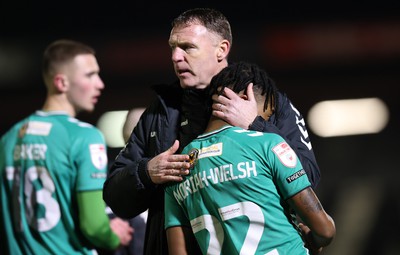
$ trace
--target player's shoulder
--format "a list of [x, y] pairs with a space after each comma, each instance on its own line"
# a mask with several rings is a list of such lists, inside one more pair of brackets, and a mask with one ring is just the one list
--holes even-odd
[[4, 142], [11, 138], [14, 138], [18, 136], [17, 134], [20, 132], [29, 120], [29, 116], [25, 118], [20, 120], [16, 123], [11, 126], [1, 137], [1, 141]]
[[262, 149], [263, 148], [271, 148], [277, 145], [285, 142], [284, 138], [278, 134], [274, 133], [249, 130], [244, 129], [239, 127], [234, 127], [229, 130], [228, 138], [240, 144], [242, 148], [259, 148], [260, 145]]
[[62, 133], [74, 139], [74, 138], [79, 137], [84, 138], [97, 137], [102, 136], [101, 131], [95, 126], [89, 123], [70, 116], [63, 112], [51, 112], [47, 113], [38, 111], [40, 112], [35, 113], [42, 117], [37, 120], [51, 123], [52, 127], [50, 128], [58, 131], [53, 134], [58, 134]]
[[96, 137], [103, 136], [100, 130], [95, 126], [89, 123], [79, 120], [75, 118], [70, 117], [66, 120], [68, 124], [68, 131], [69, 133], [75, 135], [73, 136], [88, 137], [86, 138], [92, 137]]
[[91, 124], [87, 122], [79, 120], [79, 119], [73, 117], [69, 117], [65, 120], [71, 128], [75, 128], [79, 130], [82, 130], [82, 132], [89, 131], [87, 132], [91, 132], [91, 130], [95, 130], [98, 131], [98, 128]]
[[31, 121], [38, 122], [42, 122], [51, 123], [51, 125], [57, 126], [59, 125], [64, 126], [68, 129], [77, 129], [73, 131], [80, 130], [86, 130], [97, 129], [96, 127], [89, 123], [80, 120], [74, 117], [69, 116], [66, 112], [62, 111], [53, 111], [47, 112], [39, 110], [34, 113], [31, 118]]
[[278, 140], [283, 139], [281, 136], [275, 133], [267, 132], [256, 131], [252, 130], [244, 129], [240, 127], [233, 127], [229, 129], [228, 132], [230, 132], [230, 135], [235, 136], [251, 137], [255, 138], [259, 137], [261, 139], [267, 138], [270, 139], [276, 139]]

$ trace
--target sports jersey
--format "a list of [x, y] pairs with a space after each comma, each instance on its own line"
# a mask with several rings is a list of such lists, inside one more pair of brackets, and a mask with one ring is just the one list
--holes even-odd
[[80, 121], [69, 116], [64, 112], [48, 112], [38, 111], [14, 125], [1, 139], [0, 150], [0, 182], [1, 210], [2, 244], [8, 246], [12, 254], [69, 254], [92, 254], [96, 253], [81, 234], [79, 226], [76, 193], [83, 191], [96, 191], [101, 190], [106, 177], [107, 165], [107, 157], [104, 137], [100, 131], [92, 125]]
[[290, 221], [290, 212], [285, 200], [311, 185], [307, 176], [294, 152], [281, 136], [271, 133], [265, 133], [245, 130], [238, 127], [226, 126], [218, 130], [198, 136], [195, 140], [185, 147], [182, 153], [193, 155], [194, 165], [190, 172], [181, 183], [172, 183], [166, 187], [165, 198], [165, 228], [176, 226], [186, 226], [191, 227], [203, 254], [260, 254], [279, 255], [288, 254], [293, 255], [308, 254], [300, 235]]

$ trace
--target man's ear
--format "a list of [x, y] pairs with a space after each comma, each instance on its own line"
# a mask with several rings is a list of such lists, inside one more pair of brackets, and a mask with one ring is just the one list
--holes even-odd
[[57, 91], [61, 92], [65, 92], [68, 88], [68, 80], [66, 76], [67, 75], [61, 74], [56, 74], [54, 77], [54, 84]]
[[228, 40], [222, 40], [218, 49], [217, 56], [219, 62], [226, 58], [229, 53], [230, 49], [230, 44]]

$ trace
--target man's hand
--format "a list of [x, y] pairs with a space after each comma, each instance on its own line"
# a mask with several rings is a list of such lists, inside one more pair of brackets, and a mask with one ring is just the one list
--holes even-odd
[[180, 141], [176, 140], [173, 145], [166, 151], [158, 155], [149, 161], [147, 166], [149, 175], [153, 183], [157, 184], [161, 184], [170, 181], [183, 181], [182, 175], [186, 175], [189, 174], [190, 163], [189, 162], [189, 156], [181, 154], [174, 154], [179, 148], [179, 142]]
[[129, 244], [132, 239], [132, 235], [134, 232], [134, 230], [127, 221], [125, 221], [120, 218], [114, 218], [110, 220], [110, 226], [113, 232], [119, 237], [121, 246], [125, 246], [129, 245]]
[[214, 94], [212, 97], [213, 101], [212, 110], [213, 108], [212, 114], [217, 117], [224, 120], [230, 124], [234, 126], [238, 126], [248, 130], [250, 124], [254, 121], [258, 114], [257, 102], [254, 96], [253, 87], [253, 83], [250, 83], [247, 88], [246, 95], [247, 93], [247, 99], [243, 99], [230, 89], [225, 87], [222, 95]]

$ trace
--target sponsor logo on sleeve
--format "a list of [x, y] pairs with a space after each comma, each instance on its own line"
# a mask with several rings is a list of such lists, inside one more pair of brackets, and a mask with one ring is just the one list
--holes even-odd
[[307, 173], [305, 171], [303, 168], [302, 170], [300, 170], [290, 176], [286, 178], [287, 182], [290, 183], [296, 180]]
[[297, 157], [295, 153], [291, 147], [285, 142], [281, 142], [272, 149], [272, 150], [277, 156], [283, 165], [284, 165], [291, 168], [295, 167], [297, 162]]
[[93, 164], [97, 169], [102, 170], [107, 166], [107, 157], [105, 145], [101, 144], [90, 144], [89, 146], [91, 158]]

